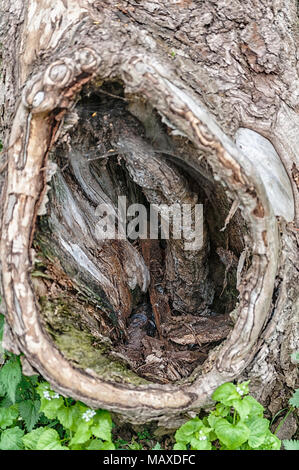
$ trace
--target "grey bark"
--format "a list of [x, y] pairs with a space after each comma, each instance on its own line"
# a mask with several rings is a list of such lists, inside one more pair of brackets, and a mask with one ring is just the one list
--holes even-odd
[[[202, 2], [133, 2], [43, 1], [29, 0], [25, 2], [3, 2], [1, 33], [4, 51], [2, 66], [3, 85], [1, 109], [1, 132], [4, 140], [3, 165], [1, 258], [3, 291], [7, 324], [6, 347], [24, 352], [27, 363], [44, 375], [57, 390], [94, 406], [111, 410], [134, 422], [156, 421], [172, 426], [178, 417], [191, 415], [209, 404], [212, 391], [223, 382], [250, 378], [253, 393], [274, 412], [282, 403], [278, 398], [282, 387], [287, 398], [288, 388], [295, 388], [297, 371], [289, 356], [298, 348], [298, 123], [298, 22], [296, 2], [267, 1]], [[32, 246], [35, 228], [52, 173], [49, 156], [56, 155], [59, 147], [73, 144], [68, 137], [77, 125], [74, 121], [74, 107], [80, 92], [88, 87], [94, 91], [104, 82], [114, 80], [123, 82], [126, 98], [148, 102], [171, 131], [184, 135], [188, 142], [188, 151], [177, 155], [193, 172], [220, 211], [222, 224], [213, 233], [215, 248], [224, 248], [220, 230], [224, 225], [237, 255], [238, 300], [233, 313], [234, 327], [224, 342], [210, 352], [204, 364], [182, 383], [166, 384], [120, 384], [91, 370], [76, 367], [64, 356], [45, 331], [41, 318], [43, 309], [30, 275], [33, 267]], [[88, 223], [83, 216], [87, 211], [80, 193], [70, 193], [59, 171], [51, 181], [65, 187], [66, 209], [55, 206], [55, 197], [45, 206], [61, 240], [57, 251], [73, 272], [74, 264], [87, 274], [96, 264], [93, 258], [81, 253], [84, 242], [92, 248], [95, 242], [89, 232], [94, 222], [90, 216]], [[136, 280], [132, 273], [137, 263], [137, 253], [128, 256], [117, 286], [108, 285], [117, 255], [109, 251], [106, 281], [102, 265], [97, 265], [99, 283], [105, 292], [117, 289], [113, 298], [126, 299], [129, 284], [148, 286], [145, 267], [139, 268]], [[64, 233], [69, 207], [74, 207], [76, 216], [82, 216], [81, 234], [74, 229], [69, 240]], [[100, 191], [87, 181], [82, 166], [73, 151], [71, 166], [93, 197], [99, 197]], [[239, 208], [235, 216], [228, 211], [232, 205]], [[69, 221], [68, 234], [74, 226], [74, 220]], [[80, 282], [87, 285], [89, 277]], [[119, 307], [115, 299], [114, 310]], [[129, 171], [131, 163], [126, 159]]]

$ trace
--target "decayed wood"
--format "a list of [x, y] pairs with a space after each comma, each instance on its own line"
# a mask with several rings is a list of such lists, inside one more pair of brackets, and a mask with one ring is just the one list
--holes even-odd
[[[163, 21], [164, 4], [156, 1], [157, 11], [153, 20], [150, 4], [146, 1], [142, 7], [126, 2], [117, 6], [108, 1], [104, 6], [83, 1], [66, 3], [29, 0], [22, 5], [17, 2], [13, 11], [8, 8], [6, 14], [15, 18], [25, 16], [25, 28], [22, 34], [16, 28], [9, 33], [19, 32], [11, 50], [26, 50], [23, 59], [19, 61], [18, 81], [8, 86], [8, 118], [13, 105], [13, 99], [24, 84], [16, 109], [6, 150], [8, 161], [7, 178], [3, 193], [3, 209], [1, 251], [2, 281], [6, 307], [6, 319], [17, 347], [24, 352], [30, 364], [46, 377], [57, 390], [97, 407], [101, 407], [123, 414], [135, 423], [155, 419], [166, 422], [182, 412], [191, 412], [207, 404], [214, 389], [223, 382], [251, 373], [254, 380], [259, 371], [258, 363], [251, 363], [255, 354], [266, 364], [272, 338], [279, 345], [277, 325], [286, 335], [285, 349], [289, 351], [288, 319], [295, 307], [296, 292], [289, 303], [286, 294], [288, 282], [296, 286], [292, 257], [296, 250], [295, 233], [293, 226], [294, 200], [288, 188], [287, 195], [289, 206], [285, 222], [277, 219], [275, 209], [253, 156], [238, 147], [232, 138], [235, 120], [239, 127], [249, 127], [271, 139], [285, 166], [277, 168], [276, 176], [292, 182], [293, 194], [297, 202], [296, 182], [289, 172], [296, 163], [295, 156], [298, 145], [294, 131], [298, 117], [295, 113], [298, 94], [293, 87], [293, 96], [285, 91], [284, 101], [276, 105], [274, 97], [277, 86], [286, 91], [291, 79], [295, 82], [298, 78], [287, 59], [287, 52], [293, 53], [294, 39], [288, 28], [294, 21], [295, 1], [288, 7], [280, 7], [288, 18], [283, 22], [286, 35], [282, 51], [273, 50], [273, 44], [279, 42], [277, 29], [272, 31], [273, 39], [268, 37], [270, 19], [279, 24], [279, 6], [264, 5], [267, 13], [264, 20], [255, 15], [256, 21], [245, 22], [254, 4], [229, 10], [212, 4], [199, 15], [192, 2], [182, 8], [170, 4], [166, 33]], [[204, 372], [181, 385], [122, 385], [103, 380], [92, 371], [76, 369], [65, 358], [45, 333], [40, 321], [40, 315], [31, 280], [32, 259], [31, 248], [37, 215], [46, 190], [48, 153], [59, 135], [65, 112], [71, 108], [83, 86], [96, 78], [100, 81], [116, 79], [123, 83], [126, 94], [147, 100], [170, 126], [186, 136], [207, 159], [214, 179], [222, 184], [230, 201], [236, 201], [248, 226], [247, 242], [252, 258], [250, 267], [243, 273], [238, 287], [240, 295], [235, 313], [236, 323], [227, 340], [211, 354], [204, 367]], [[221, 22], [225, 34], [213, 32], [207, 36], [201, 52], [203, 56], [208, 53], [207, 62], [201, 58], [199, 68], [194, 67], [196, 52], [192, 31], [196, 23], [201, 33], [212, 22]], [[251, 90], [235, 62], [234, 55], [227, 54], [231, 43], [235, 46], [237, 41], [231, 28], [237, 21], [240, 25], [240, 51], [233, 49], [246, 75], [253, 73], [254, 91], [262, 96], [260, 108], [253, 99], [247, 107]], [[160, 29], [173, 40], [173, 55], [155, 40], [154, 33]], [[238, 76], [242, 82], [237, 91], [231, 86], [223, 99], [218, 96], [226, 89], [223, 74], [230, 83]], [[284, 70], [293, 70], [278, 83], [270, 72], [280, 73], [279, 52], [283, 58]], [[198, 155], [188, 154], [186, 163], [197, 172], [202, 170]], [[215, 68], [213, 60], [220, 55], [220, 43], [224, 50], [223, 61]], [[257, 120], [270, 109], [272, 114], [261, 123]], [[53, 19], [52, 28], [42, 22], [49, 17]], [[267, 382], [274, 381], [274, 376], [267, 370]], [[237, 112], [234, 108], [238, 99], [243, 102]], [[223, 113], [221, 109], [223, 103], [228, 107]]]

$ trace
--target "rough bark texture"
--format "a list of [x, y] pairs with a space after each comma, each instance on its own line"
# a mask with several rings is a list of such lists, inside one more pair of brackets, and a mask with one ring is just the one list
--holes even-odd
[[[289, 356], [298, 348], [298, 200], [299, 102], [297, 2], [293, 1], [182, 1], [106, 2], [29, 0], [3, 3], [1, 34], [5, 50], [2, 63], [1, 105], [2, 163], [2, 227], [1, 250], [2, 281], [6, 320], [5, 347], [25, 353], [24, 370], [37, 369], [59, 391], [97, 407], [109, 409], [136, 423], [156, 420], [169, 426], [209, 404], [212, 391], [223, 382], [250, 377], [253, 393], [275, 413], [296, 383], [297, 371]], [[202, 198], [205, 207], [204, 250], [189, 259], [179, 243], [169, 242], [164, 253], [166, 270], [162, 294], [154, 287], [160, 280], [149, 260], [163, 258], [156, 245], [141, 244], [139, 250], [128, 242], [100, 245], [95, 235], [96, 205], [104, 201], [114, 207], [117, 190], [123, 186], [134, 203], [142, 196], [149, 202], [184, 203]], [[151, 340], [147, 310], [134, 312], [136, 289], [150, 297], [158, 333], [181, 345], [206, 342], [212, 330], [215, 347], [197, 364], [190, 376], [175, 375], [194, 358], [176, 354], [176, 363], [169, 361], [163, 380], [156, 384], [149, 371], [141, 377], [132, 368], [117, 362], [124, 353], [142, 347], [156, 357], [161, 346]], [[66, 334], [57, 338], [54, 330], [62, 327], [59, 319], [72, 329], [77, 321], [82, 331], [78, 344], [87, 344], [90, 355], [80, 362], [78, 352], [65, 347]], [[219, 308], [224, 302], [221, 319], [232, 310], [233, 327], [223, 342], [210, 311]], [[180, 330], [179, 320], [170, 320], [169, 297], [173, 308], [190, 327], [189, 337]], [[47, 270], [40, 276], [32, 277], [43, 257], [47, 258]], [[106, 156], [111, 149], [121, 156], [122, 170], [117, 169], [118, 162]], [[126, 347], [111, 351], [124, 332]], [[227, 295], [227, 285], [237, 288], [237, 300]], [[111, 352], [110, 360], [99, 352], [105, 343]], [[89, 347], [94, 340], [99, 342], [96, 358]], [[67, 305], [60, 303], [62, 290], [70, 298]], [[100, 97], [99, 106], [92, 110], [89, 102]], [[131, 337], [137, 323], [139, 335]], [[219, 284], [218, 265], [224, 282]], [[49, 202], [45, 199], [50, 184]], [[93, 124], [92, 114], [100, 124]], [[91, 159], [104, 155], [101, 161]], [[220, 301], [223, 288], [225, 301]]]

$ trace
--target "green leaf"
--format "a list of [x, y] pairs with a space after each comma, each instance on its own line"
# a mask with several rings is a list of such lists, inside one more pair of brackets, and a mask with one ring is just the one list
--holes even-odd
[[38, 428], [24, 435], [22, 438], [23, 443], [26, 449], [31, 450], [36, 450], [36, 446], [39, 439], [41, 435], [47, 428], [42, 427], [38, 427]]
[[292, 396], [289, 400], [290, 405], [291, 405], [297, 408], [299, 407], [299, 389], [296, 389]]
[[64, 402], [63, 397], [59, 396], [58, 398], [55, 398], [57, 394], [51, 390], [49, 384], [46, 382], [41, 382], [36, 389], [36, 390], [40, 397], [41, 401], [40, 411], [43, 412], [48, 419], [53, 419], [57, 417], [58, 410], [64, 407]]
[[182, 442], [179, 442], [179, 441], [175, 443], [173, 447], [173, 450], [187, 450], [187, 448], [186, 443]]
[[[0, 397], [4, 397], [6, 394], [6, 389], [3, 383], [1, 381], [0, 384]], [[1, 356], [1, 352], [0, 350], [0, 354]]]
[[217, 437], [214, 431], [216, 422], [221, 419], [221, 417], [214, 414], [214, 412], [212, 412], [207, 416], [206, 423], [204, 418], [204, 420], [205, 424], [209, 424], [211, 430], [209, 433], [209, 439], [211, 442], [217, 440]]
[[262, 446], [259, 447], [258, 450], [280, 450], [281, 446], [281, 441], [274, 435], [269, 431], [262, 445]]
[[18, 403], [27, 400], [35, 400], [39, 398], [37, 393], [35, 389], [36, 389], [36, 376], [29, 377], [22, 375], [21, 381], [19, 383], [17, 387], [16, 394], [16, 402]]
[[46, 399], [41, 399], [41, 404], [40, 411], [42, 411], [48, 419], [53, 419], [57, 417], [58, 411], [60, 408], [64, 407], [63, 397], [58, 398], [60, 399], [55, 399], [47, 401]]
[[264, 407], [255, 399], [250, 395], [246, 396], [242, 399], [243, 404], [244, 403], [246, 403], [248, 404], [250, 408], [249, 417], [254, 417], [252, 416], [259, 417], [263, 417], [264, 411]]
[[161, 446], [159, 442], [157, 442], [154, 447], [153, 446], [151, 450], [161, 450]]
[[190, 436], [201, 429], [203, 426], [203, 422], [197, 417], [196, 417], [184, 423], [175, 433], [175, 438], [177, 442], [182, 442], [189, 443], [190, 441]]
[[291, 356], [292, 361], [296, 363], [299, 363], [299, 351], [295, 351], [297, 352], [294, 352]]
[[221, 403], [218, 403], [215, 408], [215, 410], [216, 411], [212, 412], [215, 416], [226, 417], [230, 412], [230, 406], [226, 406]]
[[6, 394], [6, 391], [5, 393], [5, 397], [1, 399], [1, 408], [7, 408], [13, 405], [12, 401], [10, 399]]
[[239, 382], [236, 386], [237, 391], [241, 396], [248, 395], [249, 391], [249, 386], [250, 380], [240, 383]]
[[101, 450], [115, 450], [115, 446], [114, 443], [113, 443], [109, 441], [105, 441], [104, 443], [103, 441], [103, 445]]
[[24, 433], [25, 432], [18, 427], [14, 427], [12, 428], [6, 429], [6, 430], [2, 432], [0, 440], [0, 450], [19, 450], [23, 449], [23, 446], [22, 437]]
[[38, 385], [39, 381], [39, 375], [35, 374], [37, 375], [27, 376], [26, 377], [27, 379], [30, 383], [32, 387], [36, 387]]
[[251, 407], [247, 400], [241, 399], [237, 399], [239, 400], [232, 400], [232, 405], [238, 413], [242, 421], [246, 420], [249, 416], [250, 410], [251, 412]]
[[46, 391], [50, 391], [51, 389], [49, 383], [48, 383], [44, 381], [40, 383], [39, 383], [36, 388], [36, 391], [41, 398], [45, 397], [44, 396], [44, 392]]
[[221, 419], [223, 419], [219, 416], [216, 416], [212, 413], [210, 413], [208, 417], [208, 422], [211, 427], [212, 428], [214, 429], [215, 428], [215, 424]]
[[[84, 449], [89, 450], [102, 450], [103, 442], [101, 439], [92, 439], [88, 441], [88, 445], [84, 446]], [[72, 449], [73, 451], [73, 446]]]
[[[69, 450], [85, 450], [87, 449], [86, 445], [87, 443], [83, 444], [79, 444], [69, 445]], [[90, 442], [89, 440], [88, 442]]]
[[61, 445], [60, 439], [59, 435], [57, 431], [53, 429], [44, 429], [40, 436], [39, 437], [36, 446], [36, 450], [68, 450], [68, 448], [64, 446]]
[[212, 395], [212, 399], [221, 403], [227, 406], [231, 406], [232, 402], [232, 400], [236, 400], [240, 399], [240, 395], [237, 391], [236, 387], [233, 383], [229, 382], [223, 384], [216, 389]]
[[70, 442], [70, 445], [77, 444], [81, 444], [85, 442], [91, 438], [92, 434], [92, 432], [90, 428], [90, 422], [86, 422], [82, 421], [77, 427], [77, 428], [76, 432]]
[[63, 406], [57, 410], [57, 417], [60, 422], [65, 429], [74, 430], [76, 430], [78, 423], [79, 416], [80, 416], [78, 408], [74, 406], [69, 407]]
[[246, 425], [249, 429], [250, 430], [250, 434], [248, 438], [248, 445], [254, 449], [259, 447], [264, 443], [265, 439], [268, 434], [269, 430], [269, 421], [266, 419], [255, 416], [251, 418], [246, 421]]
[[284, 440], [282, 441], [284, 446], [285, 450], [299, 450], [299, 440]]
[[88, 450], [115, 450], [115, 447], [113, 443], [111, 442], [104, 442], [100, 439], [95, 439], [91, 441], [91, 443], [85, 448]]
[[6, 392], [12, 403], [15, 403], [15, 396], [17, 387], [22, 377], [22, 374], [20, 364], [18, 357], [15, 356], [6, 362], [0, 371], [0, 383], [2, 383], [6, 390]]
[[222, 418], [215, 423], [215, 432], [218, 438], [227, 448], [232, 450], [236, 449], [241, 446], [245, 442], [246, 442], [250, 434], [250, 430], [248, 428], [243, 422], [239, 422], [235, 425], [228, 422], [226, 419]]
[[197, 438], [192, 438], [190, 444], [191, 442], [191, 450], [210, 450], [212, 449], [212, 445], [210, 441], [207, 439], [203, 440], [195, 439]]
[[19, 412], [25, 423], [26, 428], [28, 432], [32, 431], [33, 428], [37, 422], [39, 418], [40, 412], [40, 401], [38, 400], [26, 400], [18, 404], [19, 408]]
[[18, 409], [18, 405], [14, 405], [6, 408], [0, 408], [0, 428], [4, 429], [12, 425], [19, 415]]
[[111, 435], [112, 425], [112, 421], [111, 416], [109, 412], [104, 410], [97, 410], [96, 414], [92, 419], [93, 425], [92, 423], [91, 429], [92, 433], [97, 437], [103, 440], [104, 441], [110, 441], [112, 440]]

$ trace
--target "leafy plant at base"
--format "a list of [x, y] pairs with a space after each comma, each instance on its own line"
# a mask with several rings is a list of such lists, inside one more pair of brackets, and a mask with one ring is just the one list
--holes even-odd
[[[0, 353], [6, 361], [0, 370], [0, 450], [111, 450], [116, 449], [111, 437], [112, 423], [110, 412], [102, 410], [92, 410], [84, 404], [62, 396], [50, 389], [50, 385], [39, 376], [26, 377], [22, 375], [21, 366], [19, 357], [2, 349]], [[222, 384], [211, 397], [216, 401], [215, 409], [202, 419], [197, 417], [189, 421], [179, 428], [175, 434], [176, 442], [174, 450], [212, 450], [216, 449], [225, 450], [230, 449], [237, 450], [258, 449], [279, 450], [282, 442], [269, 431], [269, 421], [263, 417], [264, 407], [249, 395], [248, 381], [237, 385], [230, 383]], [[116, 443], [118, 449], [124, 448], [142, 450], [143, 446], [133, 438], [130, 443], [119, 439]], [[298, 406], [299, 396], [298, 389], [289, 401], [291, 406], [284, 420], [293, 409]], [[298, 450], [298, 440], [283, 441], [286, 450]], [[136, 434], [139, 440], [150, 439], [150, 433], [145, 430]], [[0, 314], [0, 346], [2, 337], [4, 321]], [[161, 445], [157, 442], [152, 450], [161, 450]]]
[[[289, 414], [293, 412], [295, 408], [299, 408], [299, 389], [296, 389], [293, 394], [291, 398], [289, 400], [289, 404], [291, 405], [288, 411], [285, 416], [279, 424], [275, 432], [276, 433], [285, 421], [289, 415]], [[299, 450], [299, 440], [283, 440], [283, 445], [285, 450]]]
[[[47, 449], [51, 448], [57, 450], [79, 450], [83, 449], [92, 450], [113, 450], [114, 446], [111, 435], [112, 423], [111, 417], [109, 411], [99, 410], [92, 410], [82, 403], [71, 400], [63, 397], [51, 390], [48, 382], [41, 382], [36, 389], [40, 397], [40, 411], [50, 420], [55, 420], [61, 424], [64, 432], [62, 438], [57, 431], [48, 427], [39, 428], [24, 436], [23, 440], [25, 447], [35, 450], [42, 450], [41, 447]], [[42, 429], [48, 433], [37, 433], [38, 429]]]
[[0, 442], [0, 450], [19, 450], [23, 449], [23, 445], [22, 438], [24, 434], [24, 431], [17, 426], [7, 429], [1, 433]]
[[[112, 442], [111, 432], [112, 428], [112, 420], [109, 412], [102, 410], [92, 410], [84, 404], [62, 396], [51, 390], [50, 385], [38, 376], [23, 377], [19, 357], [4, 351], [5, 362], [0, 371], [0, 450], [19, 450], [23, 449], [38, 450], [112, 450], [116, 447]], [[3, 316], [0, 314], [0, 341], [2, 340], [3, 326]]]
[[22, 376], [22, 373], [19, 358], [15, 356], [9, 359], [3, 366], [0, 371], [0, 382], [2, 387], [1, 392], [6, 394], [13, 404], [16, 402], [16, 396], [17, 386], [21, 380]]
[[215, 409], [202, 419], [198, 417], [193, 418], [179, 428], [175, 435], [176, 443], [174, 447], [175, 450], [213, 450], [217, 449], [224, 450], [279, 450], [281, 446], [281, 442], [269, 429], [270, 422], [263, 417], [264, 409], [262, 405], [249, 395], [249, 381], [236, 385], [229, 382], [222, 385], [215, 390], [211, 398], [216, 401]]
[[[51, 390], [48, 382], [41, 382], [35, 388], [36, 393], [40, 396], [40, 400], [24, 400], [14, 404], [10, 404], [10, 397], [3, 403], [3, 398], [0, 404], [0, 450], [18, 450], [22, 449], [37, 450], [111, 450], [115, 448], [111, 438], [112, 421], [109, 411], [99, 410], [92, 410], [82, 403], [65, 398]], [[46, 417], [46, 425], [33, 428], [39, 420], [40, 415]], [[26, 433], [21, 426], [24, 422], [25, 429], [31, 431]], [[61, 429], [59, 434], [57, 424]], [[52, 429], [53, 423], [56, 429]]]

